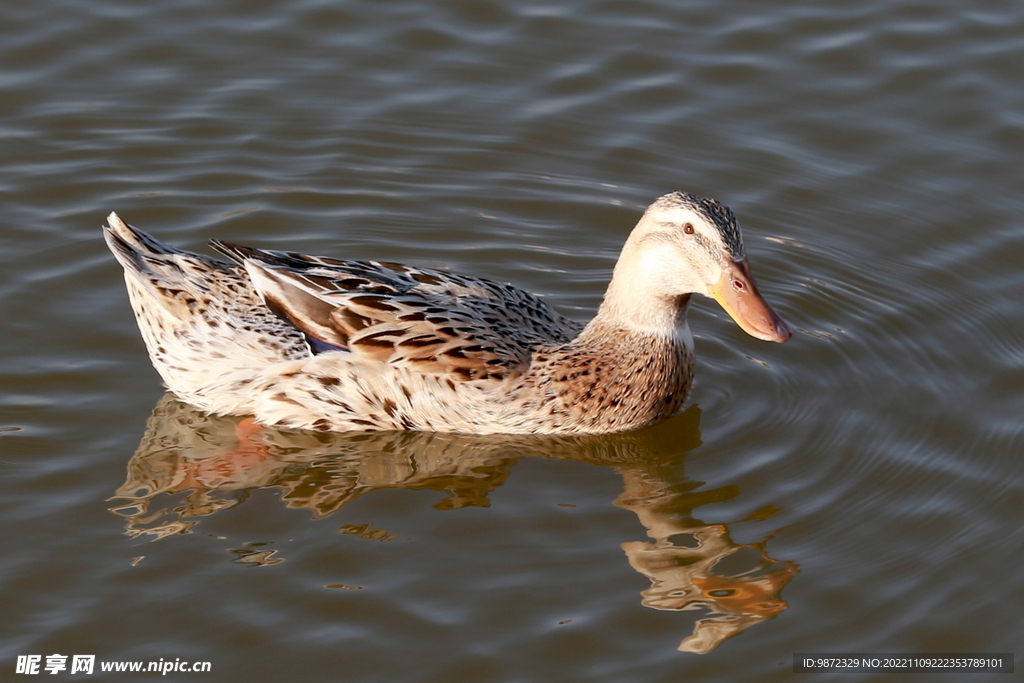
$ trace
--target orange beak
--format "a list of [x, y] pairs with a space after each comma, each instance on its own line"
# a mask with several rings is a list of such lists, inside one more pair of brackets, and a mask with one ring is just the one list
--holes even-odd
[[730, 265], [721, 278], [711, 289], [712, 296], [743, 330], [752, 336], [767, 341], [784, 342], [791, 338], [792, 333], [789, 327], [773, 310], [758, 291], [747, 260], [737, 262], [729, 260]]

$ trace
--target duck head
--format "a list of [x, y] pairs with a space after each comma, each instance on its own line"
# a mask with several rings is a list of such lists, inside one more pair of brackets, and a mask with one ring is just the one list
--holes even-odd
[[684, 192], [674, 192], [661, 197], [648, 208], [630, 235], [623, 249], [602, 308], [615, 317], [643, 327], [666, 327], [670, 319], [677, 325], [682, 324], [678, 311], [685, 313], [685, 302], [694, 293], [714, 298], [741, 328], [750, 335], [766, 341], [785, 342], [793, 335], [790, 328], [773, 310], [759, 292], [746, 257], [738, 224], [732, 211], [719, 201]]

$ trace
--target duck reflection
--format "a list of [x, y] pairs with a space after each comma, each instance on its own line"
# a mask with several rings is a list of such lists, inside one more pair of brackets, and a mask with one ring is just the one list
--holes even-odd
[[[730, 537], [728, 523], [706, 524], [691, 516], [696, 507], [737, 497], [736, 486], [698, 492], [701, 483], [687, 480], [681, 470], [686, 453], [699, 445], [699, 408], [693, 407], [665, 424], [637, 432], [599, 436], [478, 436], [412, 432], [332, 433], [283, 431], [258, 425], [250, 420], [205, 414], [167, 395], [156, 405], [139, 448], [129, 463], [127, 479], [111, 500], [119, 503], [111, 510], [125, 518], [128, 536], [160, 538], [189, 532], [201, 517], [241, 504], [255, 488], [279, 488], [287, 507], [309, 509], [317, 519], [333, 514], [358, 497], [382, 488], [433, 489], [447, 495], [433, 507], [445, 510], [472, 506], [488, 507], [490, 492], [503, 485], [513, 464], [522, 457], [544, 457], [613, 467], [624, 479], [624, 491], [614, 504], [636, 514], [652, 540], [622, 543], [630, 565], [652, 582], [643, 593], [642, 605], [661, 610], [705, 610], [709, 613], [697, 622], [694, 633], [682, 641], [679, 650], [704, 654], [755, 624], [773, 618], [788, 607], [779, 594], [799, 568], [794, 563], [773, 561], [764, 550], [767, 539], [755, 544], [736, 544]], [[341, 531], [386, 541], [387, 531], [346, 525]], [[773, 511], [765, 509], [753, 516], [766, 519]], [[175, 501], [159, 508], [160, 500]]]
[[[647, 467], [616, 467], [625, 480], [625, 491], [614, 504], [636, 513], [654, 542], [628, 542], [621, 545], [634, 569], [648, 577], [653, 585], [642, 593], [642, 605], [661, 610], [708, 610], [708, 616], [698, 621], [694, 633], [679, 645], [681, 651], [707, 653], [729, 638], [760, 622], [773, 618], [789, 607], [779, 594], [798, 570], [796, 563], [775, 561], [767, 555], [764, 547], [768, 539], [756, 544], [737, 544], [730, 537], [728, 524], [706, 524], [690, 516], [694, 507], [735, 498], [739, 491], [733, 486], [707, 491], [694, 491], [701, 483], [669, 478], [657, 464]], [[747, 519], [768, 518], [775, 510], [761, 510]]]

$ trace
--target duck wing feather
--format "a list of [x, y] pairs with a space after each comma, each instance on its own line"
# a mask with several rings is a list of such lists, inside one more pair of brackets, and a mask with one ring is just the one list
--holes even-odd
[[333, 347], [360, 357], [410, 369], [425, 374], [444, 375], [456, 381], [486, 380], [501, 381], [523, 373], [529, 366], [533, 350], [541, 345], [566, 343], [576, 336], [583, 326], [555, 312], [538, 297], [510, 285], [423, 268], [416, 268], [388, 262], [339, 260], [283, 251], [256, 249], [213, 240], [213, 247], [244, 265], [253, 284], [269, 309], [313, 339], [309, 345], [315, 350]]

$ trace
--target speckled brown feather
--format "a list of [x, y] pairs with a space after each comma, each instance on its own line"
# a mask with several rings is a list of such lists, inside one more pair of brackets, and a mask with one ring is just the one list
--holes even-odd
[[428, 374], [445, 375], [456, 381], [488, 380], [500, 382], [523, 372], [529, 365], [531, 351], [539, 345], [569, 342], [583, 326], [556, 313], [538, 297], [510, 285], [433, 270], [379, 262], [345, 261], [313, 257], [290, 252], [263, 250], [214, 241], [217, 249], [246, 265], [254, 276], [253, 281], [268, 307], [309, 335], [327, 343], [344, 348], [361, 357]]
[[222, 377], [233, 373], [252, 374], [253, 369], [308, 356], [308, 350], [300, 332], [271, 313], [253, 289], [243, 268], [233, 264], [171, 247], [128, 225], [112, 214], [103, 234], [108, 245], [123, 268], [130, 301], [153, 364], [169, 388], [185, 400], [201, 408], [222, 413], [244, 412], [250, 404], [238, 395], [227, 396], [212, 389]]

